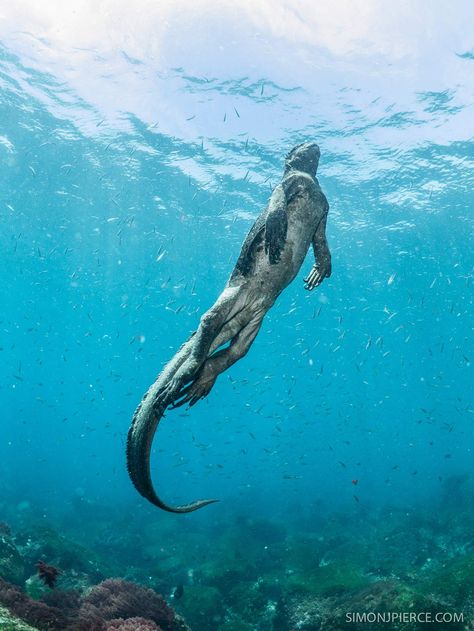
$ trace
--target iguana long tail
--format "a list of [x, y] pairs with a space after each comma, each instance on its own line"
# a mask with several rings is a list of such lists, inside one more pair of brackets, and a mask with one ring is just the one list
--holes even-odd
[[162, 501], [155, 492], [151, 477], [150, 464], [151, 447], [157, 427], [164, 414], [166, 408], [174, 402], [174, 397], [157, 405], [156, 401], [160, 391], [190, 354], [193, 342], [192, 337], [181, 348], [163, 370], [144, 396], [135, 413], [128, 433], [127, 446], [127, 467], [132, 482], [139, 493], [154, 505], [166, 511], [174, 513], [189, 513], [217, 501], [213, 499], [205, 499], [178, 506], [171, 506]]

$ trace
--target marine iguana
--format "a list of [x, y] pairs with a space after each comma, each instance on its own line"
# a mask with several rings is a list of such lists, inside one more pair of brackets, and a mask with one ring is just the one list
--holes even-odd
[[158, 424], [168, 407], [175, 408], [187, 403], [191, 406], [209, 394], [218, 376], [247, 353], [257, 335], [264, 317], [279, 295], [297, 275], [312, 243], [316, 261], [305, 281], [305, 289], [312, 290], [331, 274], [331, 256], [325, 233], [329, 205], [316, 177], [320, 154], [319, 148], [315, 142], [306, 142], [293, 148], [286, 157], [282, 181], [274, 189], [266, 208], [257, 219], [246, 237], [234, 269], [223, 291], [213, 306], [201, 317], [199, 327], [165, 366], [143, 398], [135, 413], [128, 433], [127, 450], [128, 471], [133, 484], [141, 495], [161, 509], [175, 513], [188, 513], [218, 500], [205, 499], [178, 506], [168, 505], [157, 496], [152, 483], [150, 469], [150, 455], [153, 438]]

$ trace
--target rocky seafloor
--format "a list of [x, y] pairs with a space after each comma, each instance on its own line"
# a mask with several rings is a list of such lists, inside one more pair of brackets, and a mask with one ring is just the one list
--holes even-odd
[[[422, 507], [373, 509], [357, 506], [353, 512], [325, 514], [320, 509], [308, 510], [285, 522], [236, 514], [208, 521], [163, 519], [151, 512], [146, 527], [118, 514], [118, 510], [96, 505], [85, 500], [73, 502], [62, 518], [49, 519], [28, 503], [0, 505], [0, 623], [0, 631], [214, 631], [334, 631], [348, 629], [474, 629], [474, 543], [473, 486], [471, 480], [457, 478], [448, 482], [434, 506], [427, 510]], [[37, 573], [36, 563], [41, 560], [60, 570], [54, 587], [48, 587]], [[367, 618], [355, 619], [353, 614], [384, 614], [388, 612], [403, 613], [406, 617], [367, 625]], [[430, 613], [431, 623], [426, 616], [408, 618], [408, 614]], [[435, 619], [436, 614], [444, 614], [444, 622]]]

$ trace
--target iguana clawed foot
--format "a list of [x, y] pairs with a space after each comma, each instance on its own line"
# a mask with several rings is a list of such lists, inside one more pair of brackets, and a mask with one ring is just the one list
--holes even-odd
[[180, 391], [171, 407], [176, 408], [188, 403], [190, 407], [196, 404], [201, 399], [207, 396], [210, 392], [217, 378], [217, 373], [211, 369], [207, 361], [199, 373], [195, 380]]

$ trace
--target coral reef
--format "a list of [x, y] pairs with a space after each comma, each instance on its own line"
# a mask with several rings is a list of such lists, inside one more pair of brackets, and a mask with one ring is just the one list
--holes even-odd
[[[453, 621], [447, 626], [454, 631], [467, 628], [474, 614], [474, 520], [463, 498], [472, 491], [469, 477], [446, 481], [437, 497], [437, 514], [416, 507], [354, 507], [352, 514], [327, 512], [322, 520], [319, 506], [297, 516], [294, 523], [229, 515], [219, 521], [164, 520], [150, 513], [145, 530], [140, 520], [110, 522], [103, 510], [99, 522], [68, 520], [67, 536], [57, 534], [51, 526], [23, 520], [18, 533], [0, 524], [0, 539], [13, 546], [20, 558], [23, 578], [17, 586], [6, 580], [0, 580], [0, 604], [38, 631], [190, 631], [302, 631], [335, 631], [367, 629], [367, 622], [347, 619], [346, 613], [383, 614], [387, 612], [464, 614], [464, 620]], [[45, 586], [34, 571], [39, 556], [62, 568], [55, 589]], [[397, 631], [430, 631], [440, 625], [417, 621], [398, 620], [389, 627]], [[104, 578], [112, 565], [124, 578]]]

